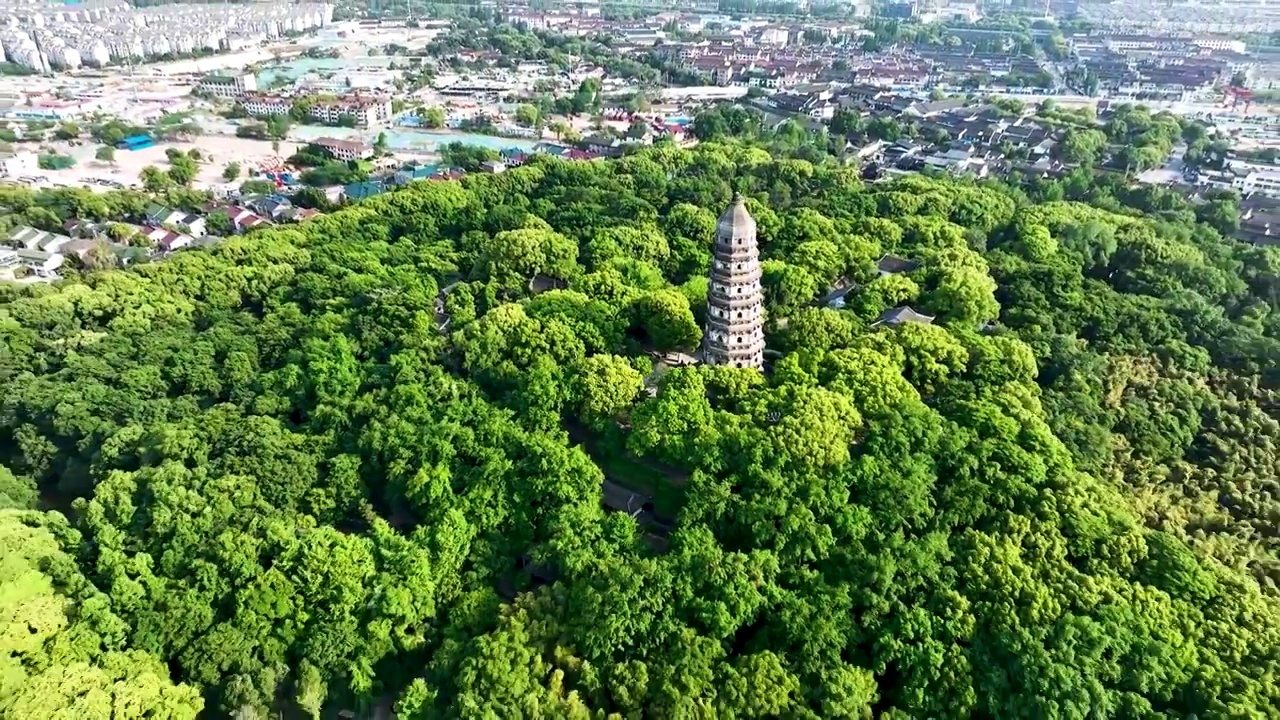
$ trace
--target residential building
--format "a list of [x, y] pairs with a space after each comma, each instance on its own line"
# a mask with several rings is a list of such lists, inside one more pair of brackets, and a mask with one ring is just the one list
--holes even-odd
[[69, 236], [38, 230], [29, 226], [19, 226], [12, 229], [9, 233], [4, 244], [15, 249], [39, 250], [55, 254], [62, 246], [71, 241]]
[[229, 75], [223, 74], [213, 74], [207, 75], [200, 80], [195, 89], [199, 92], [215, 97], [225, 99], [237, 99], [245, 95], [257, 91], [256, 75], [246, 73]]
[[1272, 197], [1280, 197], [1280, 171], [1256, 171], [1249, 173], [1243, 177], [1238, 177], [1233, 180], [1232, 186], [1244, 195], [1257, 193]]
[[40, 278], [49, 279], [55, 279], [59, 277], [57, 270], [65, 263], [65, 257], [60, 253], [34, 249], [18, 249], [16, 252], [20, 265], [28, 270], [30, 274]]
[[289, 98], [255, 93], [251, 93], [243, 96], [240, 100], [241, 105], [250, 116], [257, 117], [268, 117], [288, 114], [293, 107], [293, 100]]
[[268, 195], [252, 195], [241, 198], [241, 202], [244, 207], [274, 222], [281, 220], [293, 207], [292, 202], [285, 196], [274, 194]]
[[206, 235], [206, 220], [202, 216], [156, 205], [152, 205], [146, 209], [146, 220], [149, 227], [156, 228], [170, 229], [176, 234], [189, 234], [199, 237]]
[[363, 142], [330, 138], [320, 138], [311, 143], [329, 151], [336, 159], [346, 161], [367, 159], [373, 156], [374, 152], [373, 147]]
[[313, 104], [311, 108], [311, 116], [325, 123], [338, 124], [345, 115], [353, 117], [357, 127], [374, 127], [390, 124], [392, 116], [391, 98], [384, 96], [351, 95], [332, 100], [321, 101]]

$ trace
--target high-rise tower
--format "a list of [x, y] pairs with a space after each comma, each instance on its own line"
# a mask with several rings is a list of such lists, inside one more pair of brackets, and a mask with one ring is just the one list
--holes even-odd
[[720, 216], [717, 227], [708, 295], [708, 314], [703, 346], [703, 360], [709, 364], [762, 369], [765, 343], [763, 332], [764, 310], [755, 222], [747, 210], [741, 197], [735, 194], [732, 205]]

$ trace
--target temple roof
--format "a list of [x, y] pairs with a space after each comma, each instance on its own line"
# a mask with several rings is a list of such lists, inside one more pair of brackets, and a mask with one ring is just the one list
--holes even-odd
[[937, 318], [916, 311], [909, 306], [905, 305], [886, 310], [870, 327], [885, 325], [896, 327], [909, 322], [923, 324], [930, 324]]
[[718, 221], [718, 233], [722, 235], [741, 235], [747, 233], [754, 235], [757, 225], [746, 208], [744, 200], [741, 195], [735, 194], [731, 205], [723, 212]]

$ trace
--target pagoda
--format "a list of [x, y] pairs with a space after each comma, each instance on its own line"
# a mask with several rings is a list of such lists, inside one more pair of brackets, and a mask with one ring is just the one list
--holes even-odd
[[707, 322], [702, 351], [703, 359], [707, 364], [762, 369], [765, 344], [763, 329], [764, 315], [760, 265], [755, 222], [747, 210], [741, 195], [735, 195], [731, 204], [718, 219], [708, 294]]

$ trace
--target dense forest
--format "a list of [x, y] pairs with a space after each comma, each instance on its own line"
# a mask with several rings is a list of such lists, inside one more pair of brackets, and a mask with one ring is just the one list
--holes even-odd
[[[0, 287], [0, 547], [4, 568], [0, 718], [328, 717], [393, 709], [399, 718], [867, 718], [1244, 718], [1280, 716], [1280, 566], [1276, 388], [1280, 382], [1280, 253], [1225, 238], [1212, 221], [1231, 207], [1194, 207], [1161, 191], [1108, 187], [1085, 176], [1023, 185], [914, 176], [869, 184], [832, 159], [802, 160], [759, 142], [709, 140], [690, 150], [659, 143], [615, 161], [569, 162], [543, 157], [501, 174], [415, 184], [297, 226], [273, 228], [158, 262], [42, 286]], [[761, 239], [770, 353], [768, 371], [655, 363], [661, 353], [698, 347], [716, 217], [735, 191], [745, 195]], [[602, 501], [605, 480], [649, 498], [637, 512], [612, 512]], [[937, 318], [932, 324], [874, 325], [881, 312], [905, 304]], [[54, 211], [13, 190], [3, 200], [10, 215]], [[909, 272], [876, 273], [886, 252], [913, 262]], [[848, 290], [841, 308], [819, 301], [836, 285]]]

